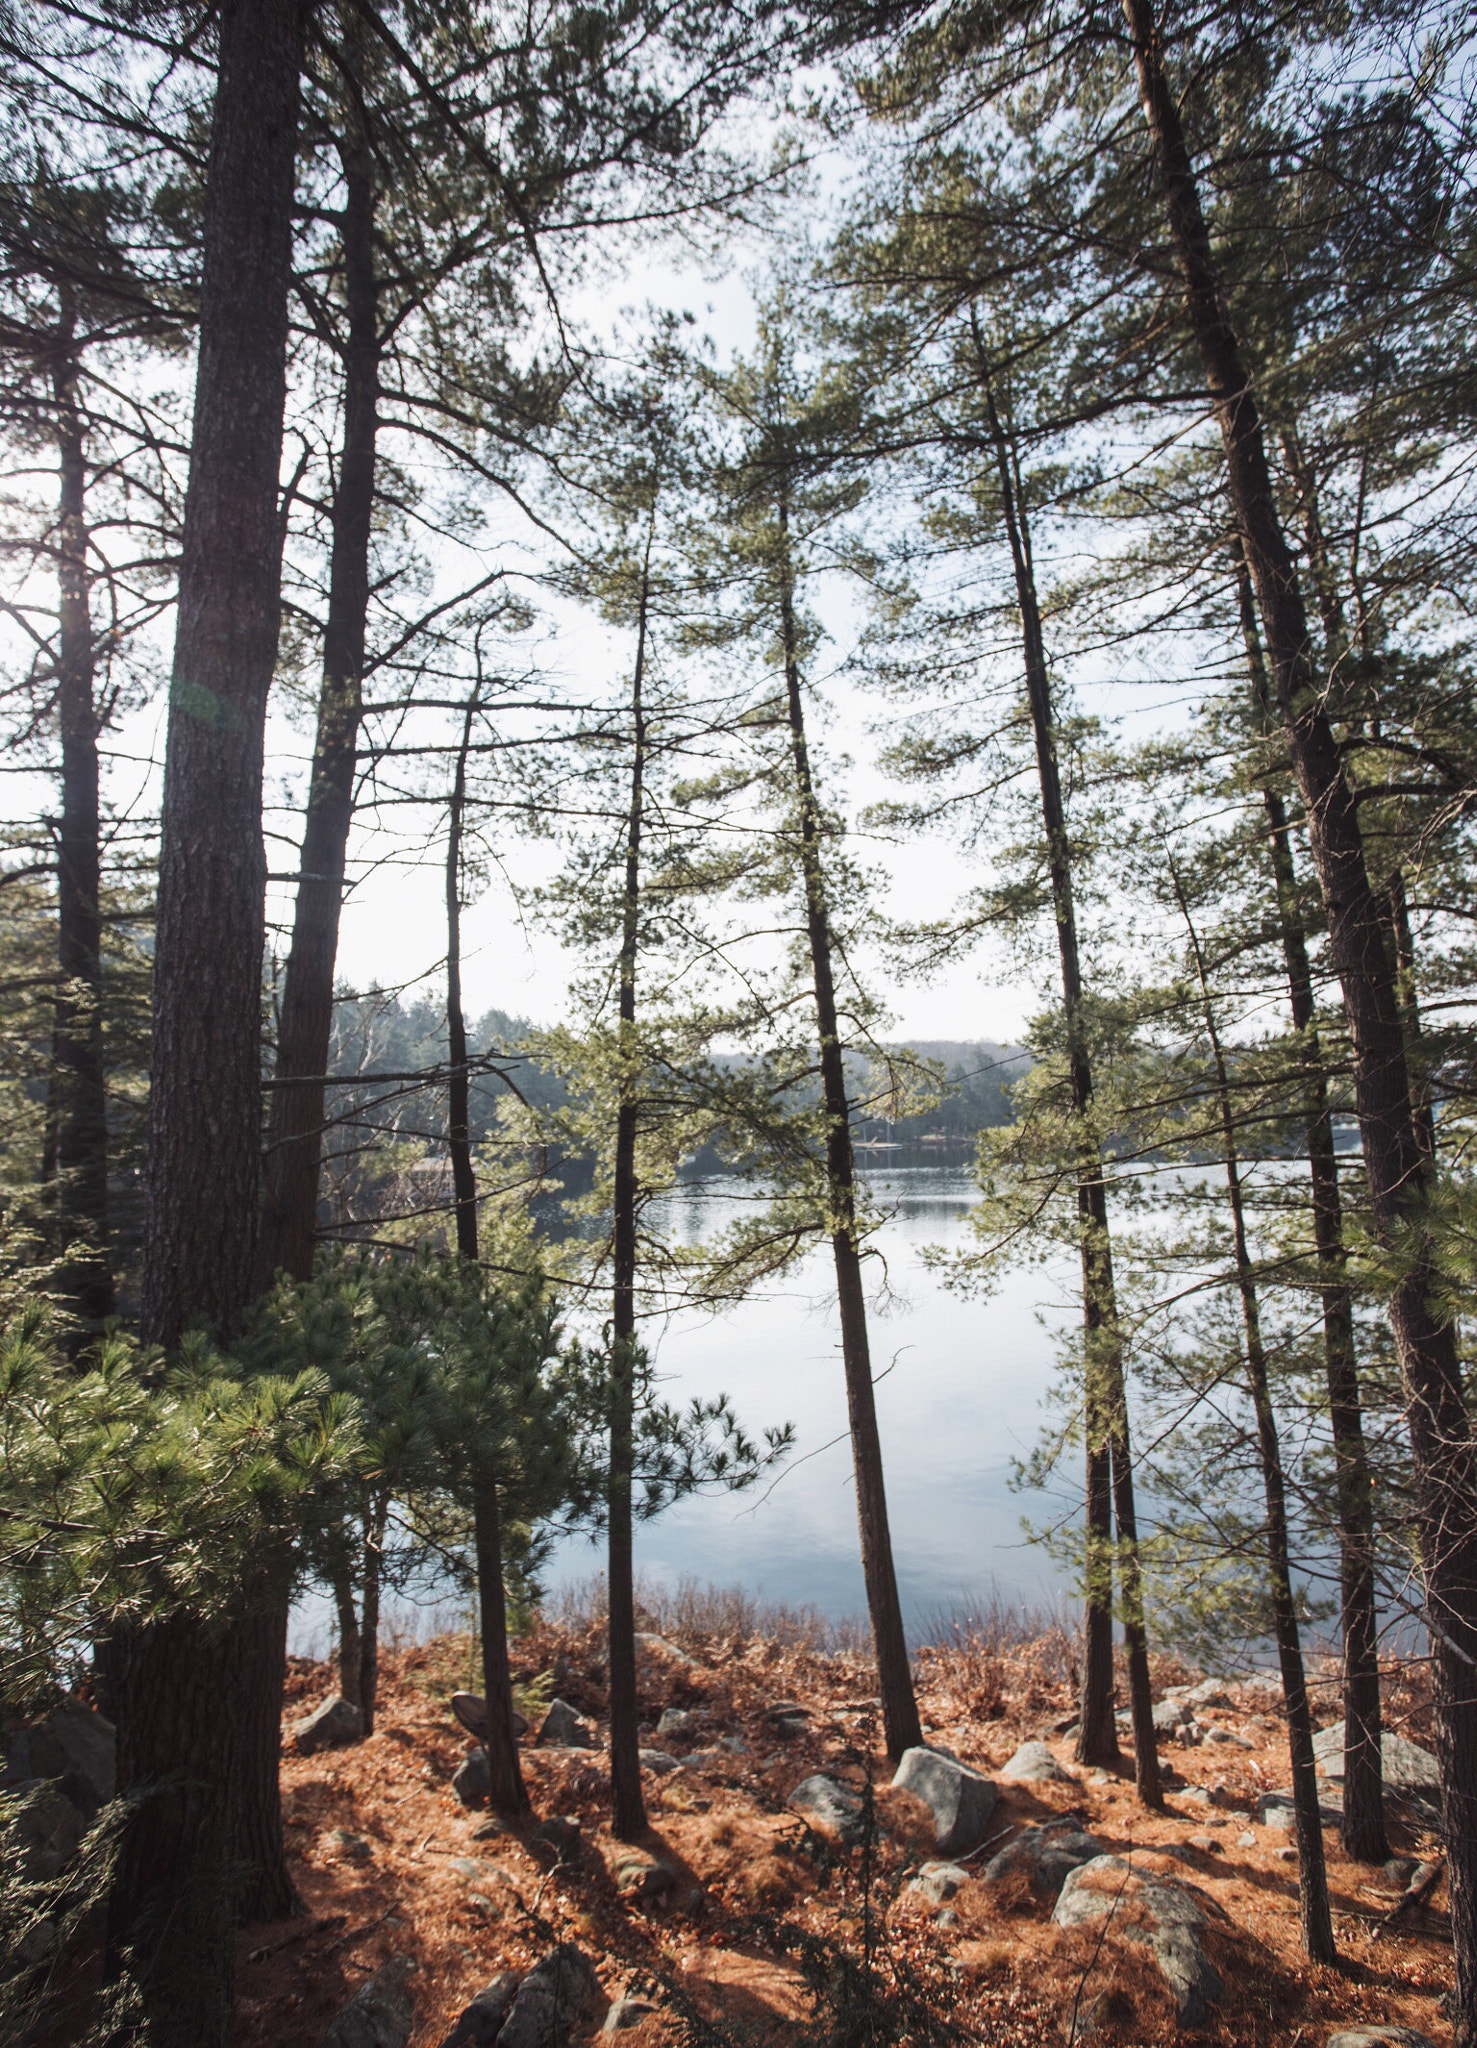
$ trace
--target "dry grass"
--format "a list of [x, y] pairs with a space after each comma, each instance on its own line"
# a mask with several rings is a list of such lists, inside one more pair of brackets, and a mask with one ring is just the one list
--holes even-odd
[[[524, 1750], [535, 1813], [576, 1816], [587, 1846], [574, 1866], [554, 1868], [530, 1824], [479, 1840], [483, 1817], [457, 1806], [448, 1781], [468, 1746], [444, 1704], [471, 1672], [471, 1644], [464, 1634], [388, 1653], [379, 1731], [358, 1748], [283, 1762], [291, 1867], [314, 1920], [246, 1935], [235, 2048], [315, 2048], [336, 2008], [391, 1953], [412, 1958], [418, 2048], [436, 2048], [467, 2000], [502, 1967], [525, 1965], [555, 1938], [576, 1939], [595, 1960], [607, 1993], [643, 1992], [664, 2010], [629, 2036], [631, 2048], [906, 2047], [955, 2035], [980, 2048], [1064, 2048], [1073, 2012], [1116, 2048], [1175, 2039], [1173, 2007], [1143, 1946], [1114, 1935], [1100, 1945], [1062, 1934], [1024, 1880], [967, 1884], [950, 1903], [957, 1920], [944, 1928], [905, 1885], [934, 1849], [919, 1803], [889, 1789], [867, 1657], [787, 1611], [774, 1635], [759, 1602], [696, 1585], [643, 1589], [643, 1623], [686, 1655], [653, 1652], [640, 1661], [641, 1709], [649, 1727], [668, 1704], [692, 1708], [703, 1740], [741, 1736], [745, 1750], [648, 1782], [653, 1848], [681, 1873], [670, 1899], [636, 1907], [615, 1895], [604, 1753]], [[1314, 1970], [1298, 1955], [1294, 1872], [1278, 1853], [1285, 1838], [1254, 1823], [1259, 1792], [1288, 1782], [1284, 1734], [1265, 1694], [1235, 1689], [1237, 1705], [1219, 1716], [1254, 1745], [1164, 1749], [1185, 1782], [1162, 1817], [1143, 1813], [1125, 1773], [1077, 1775], [1071, 1783], [1003, 1787], [995, 1826], [1008, 1830], [1076, 1810], [1101, 1842], [1145, 1872], [1195, 1884], [1212, 1908], [1209, 1940], [1229, 1990], [1213, 2035], [1226, 2048], [1312, 2048], [1340, 2025], [1399, 2024], [1448, 2040], [1434, 2002], [1451, 1969], [1439, 1911], [1376, 1943], [1368, 1875], [1327, 1844], [1343, 1969]], [[1074, 1645], [1062, 1618], [995, 1609], [947, 1617], [916, 1664], [927, 1736], [988, 1771], [1073, 1707]], [[547, 1676], [598, 1725], [606, 1710], [603, 1613], [594, 1587], [545, 1614], [513, 1647], [520, 1684]], [[810, 1837], [786, 1804], [795, 1783], [815, 1770], [873, 1784], [883, 1833], [867, 1861]], [[1390, 1671], [1391, 1708], [1420, 1740], [1426, 1674], [1421, 1666]], [[298, 1658], [291, 1673], [290, 1719], [333, 1687], [332, 1671]], [[763, 1717], [781, 1696], [811, 1707], [805, 1734], [781, 1742]], [[876, 1978], [857, 1978], [864, 1931], [877, 1937]], [[1167, 1660], [1155, 1673], [1161, 1685], [1192, 1675]], [[878, 2032], [856, 2032], [869, 1999]]]

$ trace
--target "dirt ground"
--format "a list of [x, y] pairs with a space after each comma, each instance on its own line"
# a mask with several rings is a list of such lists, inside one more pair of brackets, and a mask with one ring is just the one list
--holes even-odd
[[[1134, 1797], [1130, 1759], [1115, 1773], [1081, 1770], [1059, 1732], [1073, 1705], [1060, 1645], [962, 1646], [922, 1653], [917, 1676], [926, 1737], [989, 1773], [1027, 1737], [1048, 1739], [1073, 1781], [1004, 1786], [978, 1870], [1018, 1826], [1069, 1812], [1136, 1869], [1190, 1885], [1211, 1922], [1206, 1944], [1227, 1988], [1212, 2030], [1184, 2037], [1154, 1964], [1135, 1943], [1062, 1932], [1024, 1884], [971, 1881], [949, 1902], [952, 1922], [902, 1887], [935, 1852], [923, 1807], [891, 1787], [866, 1660], [754, 1639], [675, 1637], [642, 1653], [642, 1710], [652, 1725], [668, 1705], [693, 1710], [699, 1731], [673, 1751], [736, 1737], [745, 1746], [646, 1781], [653, 1849], [678, 1873], [665, 1898], [629, 1901], [616, 1892], [604, 1752], [523, 1747], [533, 1818], [511, 1830], [459, 1805], [449, 1781], [472, 1745], [447, 1710], [450, 1693], [472, 1682], [470, 1644], [452, 1637], [387, 1656], [376, 1733], [356, 1746], [300, 1757], [285, 1736], [282, 1785], [289, 1854], [306, 1916], [245, 1931], [240, 1962], [237, 2048], [315, 2048], [336, 2011], [384, 1961], [406, 1957], [417, 2022], [411, 2048], [437, 2048], [465, 2004], [502, 1969], [529, 1966], [557, 1940], [575, 1941], [594, 1961], [607, 1996], [643, 1996], [658, 2010], [623, 2036], [635, 2048], [670, 2042], [909, 2041], [950, 2026], [959, 2040], [1024, 2048], [1084, 2039], [1129, 2044], [1193, 2037], [1231, 2044], [1323, 2044], [1341, 2025], [1403, 2025], [1449, 2043], [1438, 2002], [1452, 1971], [1443, 1885], [1395, 1930], [1379, 1926], [1397, 1896], [1381, 1873], [1344, 1858], [1334, 1829], [1325, 1834], [1341, 1964], [1312, 1967], [1300, 1956], [1295, 1867], [1285, 1833], [1257, 1822], [1258, 1795], [1288, 1784], [1285, 1740], [1273, 1694], [1258, 1684], [1231, 1686], [1232, 1707], [1199, 1713], [1240, 1742], [1161, 1748], [1174, 1779], [1164, 1814], [1148, 1814]], [[541, 1625], [517, 1645], [517, 1677], [540, 1698], [556, 1687], [604, 1735], [599, 1631]], [[812, 1833], [786, 1803], [798, 1781], [819, 1770], [874, 1789], [880, 1830], [846, 1850]], [[297, 1659], [290, 1675], [285, 1729], [335, 1689], [331, 1668]], [[554, 1814], [578, 1820], [583, 1843], [571, 1859], [537, 1840], [538, 1823]], [[1428, 1736], [1418, 1690], [1394, 1681], [1394, 1721], [1418, 1741]], [[810, 1708], [804, 1734], [778, 1738], [764, 1711], [784, 1699]], [[1392, 1846], [1412, 1855], [1434, 1847], [1417, 1825], [1393, 1826]], [[847, 2033], [846, 1999], [872, 2004], [873, 2034]], [[1157, 1688], [1194, 1675], [1165, 1665]]]

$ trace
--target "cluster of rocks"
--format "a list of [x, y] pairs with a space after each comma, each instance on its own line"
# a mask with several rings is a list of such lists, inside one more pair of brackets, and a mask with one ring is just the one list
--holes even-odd
[[[116, 1737], [112, 1723], [80, 1702], [64, 1699], [39, 1721], [13, 1731], [0, 1787], [13, 1801], [0, 1845], [6, 1864], [29, 1884], [48, 1885], [61, 1878], [75, 1860], [89, 1827], [116, 1794]], [[56, 1943], [56, 1921], [43, 1911], [20, 1933], [17, 1958], [27, 1967], [41, 1963]]]
[[[560, 2048], [607, 2003], [593, 1964], [576, 1945], [560, 1942], [527, 1972], [503, 1971], [465, 2006], [440, 2048]], [[407, 1958], [394, 1958], [380, 1969], [339, 2012], [323, 2037], [319, 2048], [406, 2048], [415, 2024], [415, 2009], [408, 1982], [413, 1967]], [[650, 2008], [637, 1999], [618, 2000], [606, 2013], [605, 2032], [634, 2024]]]

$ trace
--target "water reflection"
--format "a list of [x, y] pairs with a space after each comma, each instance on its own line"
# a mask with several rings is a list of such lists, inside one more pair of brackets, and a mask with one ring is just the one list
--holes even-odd
[[[1039, 1601], [1060, 1589], [1052, 1561], [1022, 1536], [1023, 1515], [1039, 1525], [1073, 1512], [1069, 1485], [1054, 1499], [1011, 1490], [1011, 1463], [1035, 1445], [1053, 1360], [1052, 1330], [1074, 1313], [1070, 1267], [1014, 1273], [983, 1303], [950, 1292], [924, 1262], [923, 1247], [964, 1248], [973, 1187], [963, 1159], [877, 1162], [868, 1167], [873, 1198], [887, 1214], [874, 1241], [872, 1342], [897, 1567], [904, 1603], [915, 1628], [952, 1605], [999, 1593], [1009, 1600]], [[656, 1580], [688, 1575], [745, 1586], [769, 1598], [850, 1614], [863, 1610], [839, 1340], [830, 1292], [830, 1249], [819, 1245], [781, 1281], [721, 1315], [682, 1310], [648, 1331], [666, 1396], [677, 1401], [727, 1391], [747, 1428], [792, 1421], [798, 1444], [785, 1472], [752, 1495], [691, 1499], [637, 1532], [637, 1567]], [[764, 1199], [749, 1184], [715, 1178], [664, 1197], [649, 1222], [673, 1241], [694, 1245]], [[550, 1581], [586, 1576], [599, 1565], [599, 1553], [581, 1539], [570, 1539], [555, 1554]]]

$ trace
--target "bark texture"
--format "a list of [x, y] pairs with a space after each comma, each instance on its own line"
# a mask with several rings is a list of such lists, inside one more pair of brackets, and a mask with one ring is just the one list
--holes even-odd
[[[218, 78], [206, 193], [198, 364], [162, 810], [142, 1315], [143, 1337], [168, 1348], [196, 1321], [231, 1335], [254, 1289], [260, 1172], [260, 1041], [265, 869], [261, 827], [263, 723], [277, 646], [280, 585], [279, 468], [283, 418], [291, 223], [304, 17], [299, 0], [227, 0], [220, 13]], [[111, 1907], [111, 1948], [132, 1950], [141, 1975], [152, 2048], [222, 2048], [231, 2004], [233, 1861], [238, 1842], [271, 1854], [277, 1781], [264, 1770], [263, 1734], [281, 1703], [260, 1646], [282, 1603], [277, 1588], [244, 1588], [240, 1611], [213, 1628], [192, 1615], [133, 1631], [120, 1646], [120, 1784], [146, 1797], [125, 1836]]]
[[1269, 665], [1302, 799], [1350, 1029], [1356, 1100], [1375, 1228], [1391, 1264], [1390, 1320], [1404, 1387], [1414, 1466], [1427, 1615], [1436, 1679], [1456, 1972], [1455, 2019], [1459, 2033], [1477, 2037], [1477, 1523], [1477, 1470], [1452, 1324], [1441, 1307], [1429, 1215], [1432, 1176], [1414, 1112], [1396, 979], [1365, 857], [1354, 798], [1312, 665], [1306, 610], [1272, 486], [1261, 419], [1220, 282], [1150, 0], [1123, 0], [1187, 310], [1222, 434], [1231, 500], [1255, 591]]
[[826, 1137], [827, 1189], [864, 1576], [877, 1665], [887, 1754], [895, 1761], [922, 1739], [893, 1560], [871, 1361], [857, 1219], [855, 1162], [835, 989], [830, 911], [822, 847], [822, 822], [809, 761], [789, 539], [789, 503], [783, 482], [778, 496], [780, 621], [808, 946], [812, 969]]

